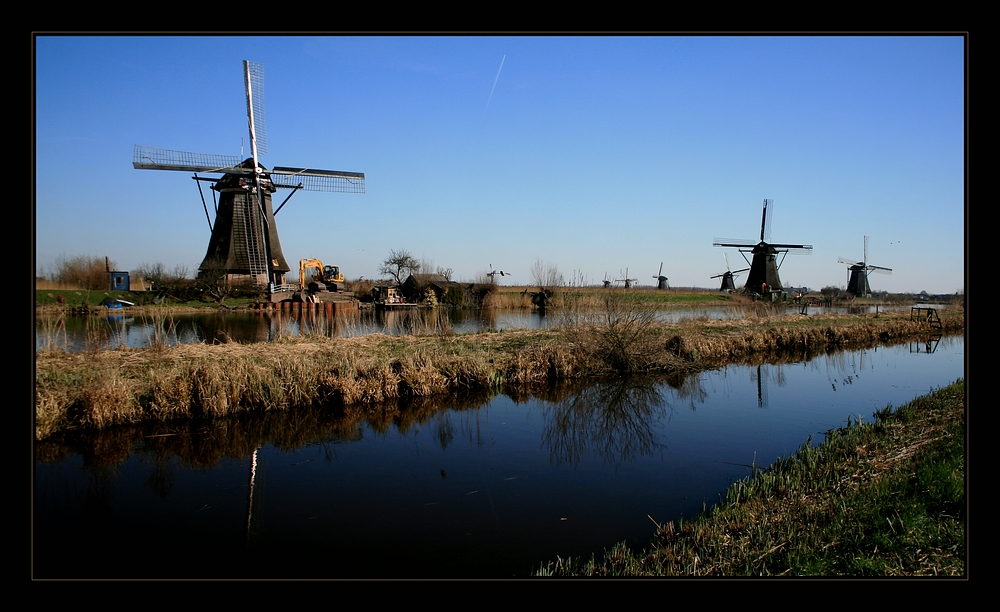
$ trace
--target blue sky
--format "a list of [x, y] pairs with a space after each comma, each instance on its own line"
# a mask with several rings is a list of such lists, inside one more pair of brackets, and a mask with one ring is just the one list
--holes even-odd
[[536, 259], [557, 265], [566, 278], [581, 272], [591, 284], [626, 272], [650, 286], [661, 261], [672, 286], [715, 287], [728, 251], [732, 268], [746, 267], [736, 250], [711, 246], [714, 238], [757, 238], [763, 198], [774, 199], [772, 241], [813, 244], [812, 255], [789, 255], [779, 271], [785, 285], [846, 286], [847, 270], [837, 258], [862, 258], [864, 234], [870, 236], [869, 263], [894, 268], [891, 276], [871, 275], [873, 290], [949, 293], [964, 289], [965, 41], [960, 36], [728, 37], [128, 37], [42, 36], [35, 38], [36, 270], [49, 271], [60, 256], [107, 255], [123, 269], [154, 262], [196, 270], [207, 250], [209, 230], [196, 185], [186, 173], [132, 169], [133, 145], [237, 156], [247, 135], [242, 59], [263, 63], [269, 152], [260, 159], [265, 166], [299, 166], [366, 173], [366, 194], [298, 192], [276, 218], [283, 253], [293, 266], [304, 256], [340, 265], [348, 278], [377, 277], [378, 264], [394, 249], [405, 249], [470, 281], [493, 266], [514, 274], [505, 284], [527, 283]]

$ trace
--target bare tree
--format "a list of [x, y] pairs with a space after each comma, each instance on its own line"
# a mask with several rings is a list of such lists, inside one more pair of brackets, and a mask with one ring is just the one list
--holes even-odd
[[163, 264], [159, 262], [152, 264], [143, 262], [131, 270], [132, 275], [139, 278], [156, 288], [162, 288], [170, 284], [190, 278], [191, 276], [190, 268], [188, 266], [181, 264], [176, 265], [172, 272], [168, 272]]
[[437, 266], [436, 270], [436, 274], [443, 276], [446, 280], [451, 281], [453, 274], [453, 268], [445, 268], [441, 266]]
[[143, 262], [131, 270], [132, 276], [143, 281], [145, 283], [154, 287], [158, 287], [163, 284], [166, 279], [167, 275], [163, 264], [158, 262], [153, 264]]
[[182, 264], [177, 264], [174, 268], [170, 276], [175, 280], [187, 279], [191, 278], [191, 272], [189, 267]]
[[547, 263], [538, 258], [532, 266], [531, 270], [531, 274], [534, 284], [538, 285], [541, 289], [548, 289], [564, 285], [564, 280], [563, 276], [559, 271], [557, 265]]
[[383, 261], [379, 269], [380, 274], [391, 276], [397, 283], [401, 285], [406, 275], [418, 272], [420, 269], [420, 262], [408, 251], [404, 249], [397, 250], [392, 250], [389, 257]]

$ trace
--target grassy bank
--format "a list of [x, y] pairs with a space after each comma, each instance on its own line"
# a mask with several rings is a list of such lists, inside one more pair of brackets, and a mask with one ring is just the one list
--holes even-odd
[[[884, 313], [879, 316], [863, 315], [771, 316], [766, 308], [735, 320], [687, 320], [679, 324], [656, 324], [648, 311], [623, 302], [609, 312], [568, 321], [565, 328], [449, 335], [391, 337], [378, 334], [353, 338], [302, 338], [269, 343], [165, 346], [70, 354], [57, 350], [38, 351], [35, 361], [36, 437], [42, 439], [63, 428], [92, 428], [151, 420], [222, 416], [244, 410], [276, 410], [316, 404], [371, 406], [388, 399], [419, 398], [462, 391], [517, 392], [530, 385], [624, 372], [657, 372], [683, 374], [728, 363], [808, 356], [819, 351], [865, 346], [926, 336], [930, 331], [926, 323], [908, 321], [909, 313]], [[964, 327], [963, 310], [942, 310], [943, 333], [961, 333]]]
[[648, 549], [634, 552], [621, 544], [590, 560], [561, 559], [545, 564], [536, 575], [551, 576], [965, 576], [965, 411], [964, 380], [895, 409], [882, 409], [871, 423], [858, 422], [831, 432], [819, 446], [803, 445], [799, 452], [730, 486], [725, 501], [688, 523], [660, 525]]

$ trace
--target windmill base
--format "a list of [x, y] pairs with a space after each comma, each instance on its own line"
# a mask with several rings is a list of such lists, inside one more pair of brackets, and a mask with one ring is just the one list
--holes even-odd
[[781, 290], [768, 291], [763, 294], [757, 291], [749, 290], [744, 290], [753, 300], [765, 301], [773, 303], [780, 302], [784, 302], [788, 300], [788, 292]]

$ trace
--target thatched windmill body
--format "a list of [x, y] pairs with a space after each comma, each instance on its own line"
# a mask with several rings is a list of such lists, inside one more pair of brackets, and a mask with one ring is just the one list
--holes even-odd
[[[203, 154], [135, 146], [133, 166], [137, 169], [170, 170], [192, 172], [201, 192], [200, 181], [212, 182], [212, 190], [218, 194], [213, 224], [202, 192], [202, 200], [211, 231], [211, 236], [205, 258], [199, 267], [200, 275], [220, 274], [230, 281], [249, 279], [273, 289], [283, 283], [290, 268], [282, 253], [274, 217], [297, 190], [332, 192], [365, 193], [365, 178], [364, 173], [284, 167], [265, 168], [259, 161], [259, 155], [267, 152], [263, 99], [263, 68], [260, 64], [243, 61], [251, 157], [242, 161], [236, 156]], [[290, 193], [276, 210], [272, 208], [272, 195], [278, 189], [292, 189]], [[222, 174], [217, 178], [199, 177], [197, 173]]]
[[848, 264], [848, 271], [849, 275], [847, 288], [847, 292], [857, 297], [869, 297], [871, 294], [870, 286], [868, 280], [868, 275], [872, 272], [883, 274], [891, 274], [892, 270], [884, 267], [871, 265], [867, 263], [868, 257], [868, 236], [864, 236], [864, 260], [856, 262], [843, 258], [838, 258], [839, 263]]
[[[782, 287], [778, 271], [789, 251], [800, 251], [807, 254], [813, 249], [812, 245], [775, 243], [770, 242], [770, 228], [771, 218], [768, 213], [769, 209], [773, 209], [773, 199], [764, 199], [762, 219], [759, 241], [715, 239], [712, 246], [729, 247], [736, 247], [750, 265], [748, 277], [744, 289], [759, 294], [765, 294], [780, 291]], [[752, 261], [746, 257], [748, 253], [752, 255]], [[780, 262], [777, 257], [779, 253], [783, 255]]]

